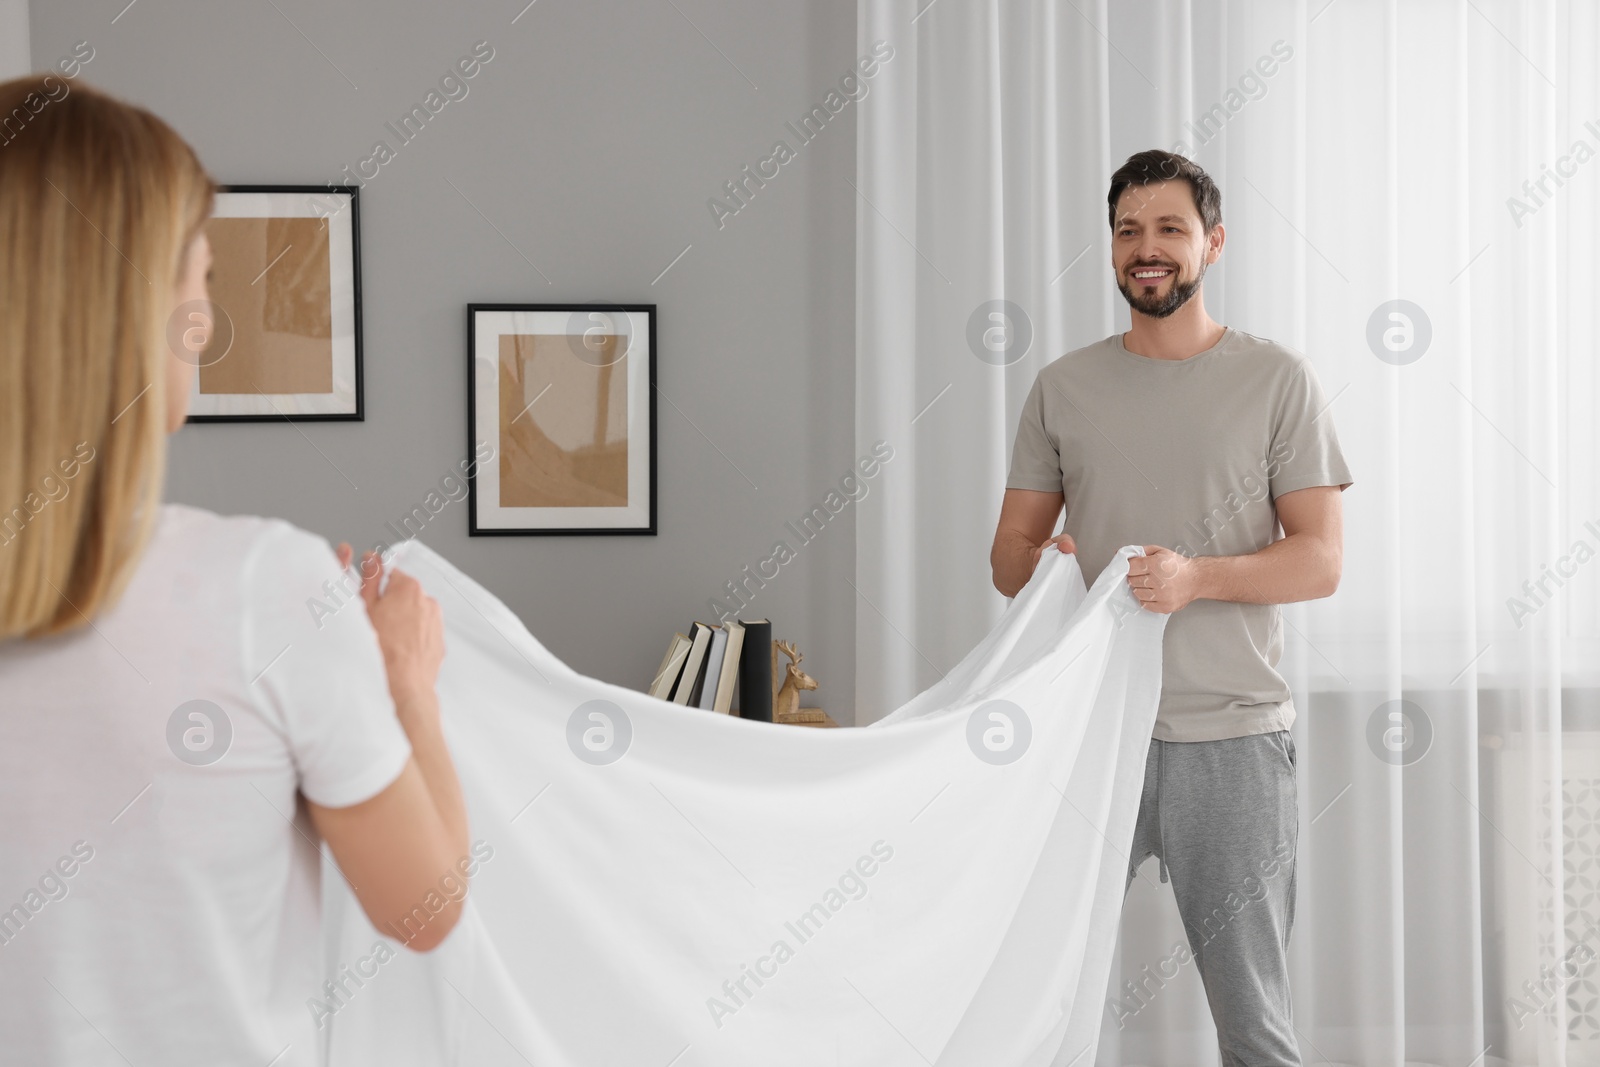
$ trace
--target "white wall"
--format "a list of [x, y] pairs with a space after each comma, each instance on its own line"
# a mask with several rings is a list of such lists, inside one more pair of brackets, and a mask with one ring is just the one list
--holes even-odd
[[32, 68], [30, 56], [29, 13], [27, 0], [0, 0], [0, 80], [7, 80], [30, 72]]

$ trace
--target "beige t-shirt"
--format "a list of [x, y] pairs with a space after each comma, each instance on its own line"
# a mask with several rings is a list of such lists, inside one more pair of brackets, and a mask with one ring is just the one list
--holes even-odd
[[[1065, 494], [1065, 532], [1073, 537], [1084, 578], [1091, 582], [1124, 544], [1159, 545], [1189, 556], [1243, 555], [1260, 550], [1280, 536], [1274, 498], [1306, 487], [1353, 484], [1321, 388], [1307, 358], [1276, 343], [1229, 327], [1214, 347], [1182, 360], [1160, 360], [1128, 352], [1120, 334], [1069, 353], [1041, 369], [1021, 413], [1006, 487]], [[1289, 687], [1276, 669], [1284, 645], [1279, 607], [1202, 599], [1173, 614], [1165, 627], [1162, 694], [1153, 737], [1167, 741], [1213, 740], [1287, 729], [1296, 717]]]

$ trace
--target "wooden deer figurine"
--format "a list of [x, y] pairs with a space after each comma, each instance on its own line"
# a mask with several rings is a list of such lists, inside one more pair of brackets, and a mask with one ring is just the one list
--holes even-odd
[[787, 665], [785, 679], [774, 701], [773, 722], [780, 722], [784, 716], [792, 716], [798, 709], [799, 692], [803, 690], [815, 690], [819, 684], [800, 669], [799, 664], [803, 656], [795, 648], [792, 642], [774, 641], [775, 647], [789, 657], [791, 662]]

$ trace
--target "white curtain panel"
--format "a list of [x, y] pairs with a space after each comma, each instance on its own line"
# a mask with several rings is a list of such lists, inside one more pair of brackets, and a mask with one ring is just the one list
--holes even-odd
[[[858, 723], [870, 722], [937, 680], [990, 629], [1004, 607], [987, 563], [1020, 405], [1038, 370], [1066, 352], [1126, 328], [1128, 313], [1109, 276], [1108, 176], [1130, 153], [1154, 146], [1188, 153], [1220, 183], [1228, 242], [1204, 289], [1213, 318], [1305, 352], [1315, 364], [1356, 481], [1347, 494], [1343, 584], [1331, 599], [1287, 607], [1283, 669], [1295, 692], [1301, 821], [1297, 910], [1291, 950], [1295, 1019], [1306, 1064], [1600, 1064], [1600, 485], [1596, 365], [1600, 28], [1593, 0], [1065, 3], [1036, 0], [860, 0], [859, 51], [894, 49], [859, 106], [857, 443], [889, 440], [897, 451], [857, 518]], [[1215, 1064], [1215, 1033], [1168, 886], [1139, 879], [1127, 899], [1099, 1064]], [[1032, 337], [1000, 360], [983, 344], [993, 300], [1016, 305], [1001, 325]]]

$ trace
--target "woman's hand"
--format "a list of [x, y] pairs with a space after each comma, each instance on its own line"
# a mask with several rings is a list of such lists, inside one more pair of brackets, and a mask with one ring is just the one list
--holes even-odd
[[[386, 589], [379, 593], [383, 575], [382, 557], [371, 551], [364, 553], [360, 569], [362, 578], [361, 594], [384, 656], [390, 690], [398, 706], [410, 703], [410, 698], [433, 694], [445, 650], [439, 603], [424, 593], [417, 580], [399, 571], [392, 572]], [[352, 553], [348, 542], [338, 545], [338, 556], [342, 566], [348, 568]]]

